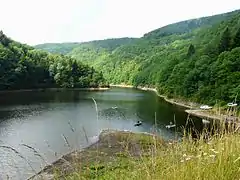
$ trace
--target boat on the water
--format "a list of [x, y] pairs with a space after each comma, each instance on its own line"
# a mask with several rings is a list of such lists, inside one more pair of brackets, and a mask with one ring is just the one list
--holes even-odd
[[134, 124], [134, 126], [138, 126], [142, 125], [142, 122], [140, 121], [136, 121], [138, 122]]
[[166, 125], [166, 128], [170, 129], [171, 128], [176, 127], [176, 124], [173, 124], [171, 121], [169, 125]]

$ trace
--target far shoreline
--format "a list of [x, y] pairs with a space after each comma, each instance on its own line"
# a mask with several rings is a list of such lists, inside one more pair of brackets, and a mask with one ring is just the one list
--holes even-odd
[[150, 88], [139, 86], [135, 87], [131, 85], [127, 85], [123, 84], [114, 85], [110, 84], [110, 87], [114, 87], [129, 88], [133, 88], [146, 91], [151, 91], [155, 92], [157, 96], [162, 98], [167, 102], [171, 104], [186, 108], [185, 111], [187, 114], [197, 117], [201, 118], [214, 119], [212, 120], [226, 121], [240, 121], [240, 118], [236, 116], [230, 117], [229, 117], [225, 115], [212, 114], [211, 111], [207, 110], [201, 110], [200, 108], [200, 104], [192, 102], [184, 102], [180, 100], [176, 99], [168, 99], [166, 96], [162, 95], [159, 94], [156, 88]]
[[27, 92], [37, 92], [54, 91], [58, 92], [71, 91], [103, 91], [108, 90], [111, 88], [109, 87], [100, 87], [96, 88], [42, 88], [30, 89], [26, 89], [10, 90], [4, 90], [0, 91], [0, 94], [10, 93]]
[[198, 103], [188, 102], [188, 104], [181, 102], [177, 102], [177, 100], [175, 99], [170, 99], [163, 95], [159, 94], [156, 88], [150, 88], [139, 86], [135, 87], [131, 85], [126, 85], [122, 84], [124, 85], [119, 84], [121, 85], [116, 85], [110, 84], [110, 87], [114, 87], [129, 88], [133, 88], [146, 91], [151, 91], [156, 93], [156, 95], [162, 98], [167, 102], [172, 104], [175, 105], [190, 109], [196, 108], [198, 107]]

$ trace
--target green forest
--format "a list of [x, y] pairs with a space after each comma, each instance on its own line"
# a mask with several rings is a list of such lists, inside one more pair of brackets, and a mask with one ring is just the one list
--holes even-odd
[[44, 51], [36, 49], [30, 46], [22, 44], [12, 40], [0, 31], [0, 90], [28, 89], [39, 88], [49, 88], [53, 87], [70, 88], [74, 88], [78, 87], [80, 88], [105, 86], [106, 82], [103, 76], [102, 72], [98, 72], [92, 67], [85, 65], [81, 62], [74, 59], [68, 56], [60, 55], [54, 55]]
[[71, 50], [67, 55], [75, 58], [79, 61], [92, 66], [102, 72], [108, 83], [117, 84], [122, 83], [137, 86], [141, 86], [156, 87], [160, 93], [169, 97], [181, 98], [203, 103], [218, 104], [240, 100], [239, 91], [240, 93], [240, 10], [223, 14], [184, 21], [166, 26], [145, 34], [142, 38], [133, 39], [129, 38], [121, 39], [112, 39], [110, 44], [109, 40], [95, 41], [80, 44]]

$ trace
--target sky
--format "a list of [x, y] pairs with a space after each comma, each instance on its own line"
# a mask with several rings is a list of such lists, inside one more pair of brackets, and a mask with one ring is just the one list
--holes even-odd
[[240, 9], [240, 0], [150, 0], [0, 0], [0, 29], [8, 36], [17, 41], [31, 45], [54, 42], [79, 42], [111, 38], [128, 37], [139, 37], [148, 32], [174, 22], [222, 13]]

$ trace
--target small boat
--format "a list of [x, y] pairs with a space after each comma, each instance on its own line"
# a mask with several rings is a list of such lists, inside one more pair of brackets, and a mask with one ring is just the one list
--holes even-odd
[[136, 121], [138, 122], [134, 124], [134, 126], [138, 126], [142, 125], [142, 122], [140, 121]]
[[113, 107], [111, 108], [113, 109], [117, 109], [119, 107], [115, 106]]
[[228, 103], [227, 106], [232, 107], [238, 106], [237, 105], [237, 103]]
[[166, 125], [166, 128], [170, 129], [171, 128], [176, 127], [176, 124], [173, 124], [171, 121], [169, 125]]
[[210, 124], [210, 121], [205, 119], [202, 119], [202, 123], [205, 124]]
[[202, 105], [204, 106], [200, 106], [200, 109], [208, 110], [213, 108], [212, 107], [207, 105]]

